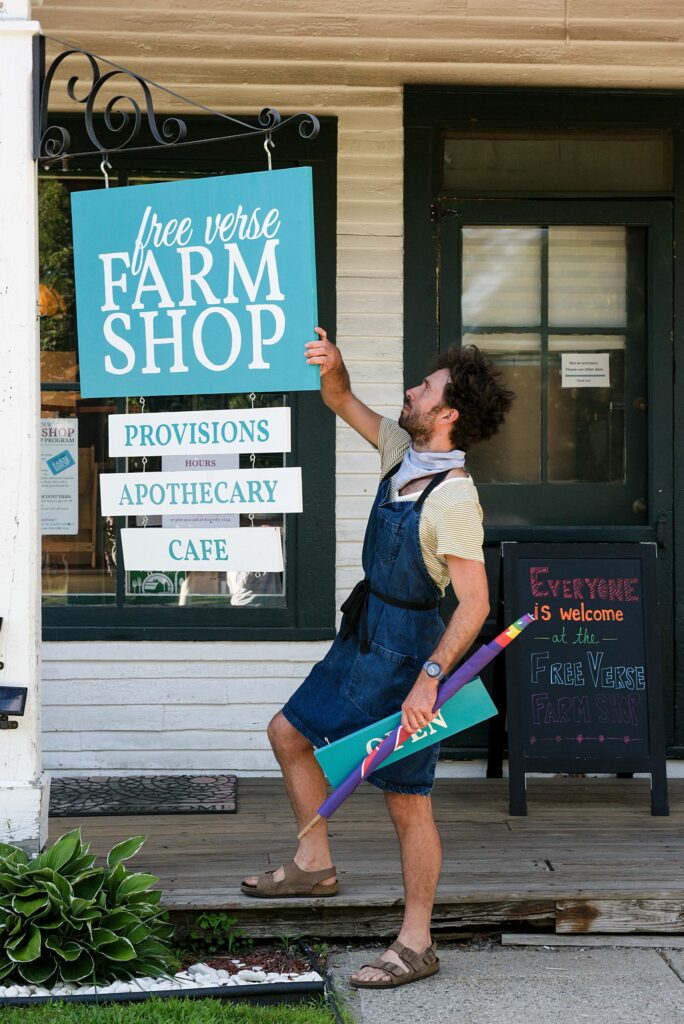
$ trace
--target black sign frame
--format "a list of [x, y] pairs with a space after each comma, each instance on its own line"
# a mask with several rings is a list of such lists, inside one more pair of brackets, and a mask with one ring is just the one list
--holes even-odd
[[529, 667], [526, 661], [529, 644], [535, 636], [535, 623], [506, 649], [506, 706], [508, 717], [509, 791], [511, 815], [527, 815], [526, 772], [550, 773], [586, 771], [599, 774], [649, 773], [651, 777], [651, 814], [669, 815], [665, 753], [664, 709], [658, 636], [656, 562], [658, 546], [654, 543], [527, 543], [505, 542], [501, 544], [505, 621], [512, 621], [524, 612], [531, 611], [529, 591], [521, 594], [520, 579], [521, 561], [532, 559], [541, 561], [569, 560], [639, 560], [642, 588], [641, 614], [643, 622], [645, 676], [647, 684], [642, 694], [646, 695], [648, 755], [629, 749], [618, 757], [607, 753], [569, 756], [561, 751], [531, 757], [524, 741], [526, 721], [521, 700], [520, 681], [527, 678]]

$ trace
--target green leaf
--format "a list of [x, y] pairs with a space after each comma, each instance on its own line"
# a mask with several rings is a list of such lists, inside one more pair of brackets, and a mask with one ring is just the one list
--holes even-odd
[[110, 929], [116, 932], [125, 931], [140, 924], [140, 920], [138, 916], [127, 910], [121, 909], [117, 909], [103, 916], [100, 922], [101, 927]]
[[46, 981], [54, 974], [57, 969], [57, 964], [53, 958], [48, 956], [44, 956], [30, 963], [22, 964], [18, 967], [18, 972], [25, 981], [30, 984], [42, 984]]
[[150, 928], [144, 924], [140, 923], [127, 932], [126, 936], [132, 943], [137, 944], [147, 938], [151, 933]]
[[15, 896], [12, 901], [12, 907], [14, 911], [28, 917], [36, 913], [37, 911], [46, 909], [49, 905], [49, 899], [47, 893], [41, 895], [27, 896]]
[[0, 891], [9, 892], [15, 892], [22, 888], [21, 881], [15, 876], [5, 871], [5, 872], [0, 873]]
[[[142, 959], [136, 961], [136, 975], [141, 976], [158, 977], [169, 972], [165, 962], [161, 962], [157, 959]], [[128, 975], [132, 977], [134, 975]]]
[[135, 894], [141, 893], [146, 890], [152, 885], [158, 882], [159, 878], [150, 874], [142, 873], [133, 873], [124, 878], [117, 892], [117, 898], [121, 901]]
[[59, 838], [52, 847], [40, 855], [41, 866], [45, 866], [57, 871], [64, 867], [74, 857], [81, 854], [82, 849], [80, 828], [77, 828]]
[[[131, 894], [128, 898], [126, 902], [131, 905], [135, 904], [135, 911], [141, 915], [145, 912], [152, 913], [156, 913], [157, 909], [155, 905], [161, 901], [162, 895], [162, 890], [150, 890]], [[149, 907], [143, 906], [149, 903]]]
[[28, 864], [29, 858], [25, 852], [19, 848], [4, 843], [0, 843], [0, 863], [7, 862], [14, 864]]
[[110, 850], [107, 859], [107, 863], [109, 867], [114, 867], [115, 865], [132, 857], [138, 852], [145, 842], [148, 837], [140, 835], [131, 838], [117, 845]]
[[79, 898], [92, 900], [101, 889], [105, 880], [105, 871], [102, 869], [94, 869], [83, 874], [78, 878], [73, 880], [72, 884], [74, 895]]
[[57, 890], [58, 895], [58, 899], [65, 902], [69, 902], [73, 895], [73, 890], [69, 881], [56, 870], [50, 870], [51, 878], [44, 883], [46, 888], [50, 885]]
[[92, 938], [93, 946], [97, 949], [103, 946], [118, 941], [118, 936], [113, 931], [103, 928], [94, 928], [92, 934]]
[[119, 961], [128, 961], [136, 958], [136, 951], [133, 945], [125, 938], [121, 937], [112, 943], [108, 943], [100, 948], [99, 952], [108, 959]]
[[61, 912], [57, 910], [52, 909], [44, 915], [41, 915], [33, 919], [42, 932], [49, 931], [63, 927], [65, 920]]
[[40, 956], [41, 950], [41, 935], [39, 930], [34, 924], [30, 924], [27, 931], [13, 939], [6, 945], [6, 951], [9, 958], [15, 962], [30, 962], [35, 960]]
[[114, 866], [109, 873], [105, 884], [108, 891], [111, 896], [114, 896], [122, 882], [126, 877], [126, 869], [121, 862]]
[[23, 920], [19, 915], [10, 914], [5, 917], [5, 927], [9, 936], [12, 937], [21, 934], [23, 931]]
[[16, 965], [11, 961], [8, 960], [4, 961], [0, 961], [0, 981], [14, 971]]
[[60, 958], [67, 961], [75, 961], [84, 948], [78, 943], [72, 940], [64, 940], [58, 936], [49, 936], [45, 943], [46, 947], [54, 952]]
[[62, 872], [66, 877], [74, 882], [85, 872], [90, 870], [96, 862], [96, 857], [85, 854], [76, 858], [68, 863]]
[[169, 953], [166, 945], [153, 939], [147, 939], [136, 945], [136, 951], [137, 955], [143, 958], [150, 956], [163, 956]]
[[65, 962], [60, 965], [60, 974], [63, 980], [76, 982], [91, 976], [94, 970], [94, 962], [92, 957], [87, 950], [82, 950], [77, 959], [71, 962]]
[[99, 919], [103, 913], [102, 909], [88, 900], [79, 898], [74, 898], [71, 902], [70, 906], [67, 912], [70, 917], [77, 921], [90, 921]]

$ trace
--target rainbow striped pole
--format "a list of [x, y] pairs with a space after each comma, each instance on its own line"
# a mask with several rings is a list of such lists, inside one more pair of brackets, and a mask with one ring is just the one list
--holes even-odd
[[[317, 814], [299, 834], [299, 840], [324, 818], [328, 819], [356, 789], [364, 779], [412, 735], [400, 725], [388, 734], [332, 792], [318, 810]], [[527, 627], [535, 619], [532, 614], [526, 613], [490, 642], [483, 645], [462, 665], [440, 685], [433, 710], [433, 714], [460, 689], [475, 678], [487, 664], [491, 661]]]

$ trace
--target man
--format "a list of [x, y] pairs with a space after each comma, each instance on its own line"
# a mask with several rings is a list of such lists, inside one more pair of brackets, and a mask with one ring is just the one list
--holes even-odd
[[[408, 390], [398, 423], [376, 414], [354, 395], [340, 352], [317, 327], [318, 340], [305, 345], [307, 363], [320, 366], [322, 397], [326, 405], [380, 451], [382, 478], [367, 527], [363, 553], [364, 578], [342, 606], [343, 620], [332, 647], [269, 725], [268, 735], [282, 771], [299, 830], [309, 822], [328, 794], [325, 779], [313, 751], [402, 708], [402, 725], [411, 734], [429, 723], [439, 682], [475, 641], [490, 609], [482, 549], [482, 514], [474, 484], [464, 467], [466, 449], [497, 432], [514, 396], [502, 386], [495, 368], [474, 345], [449, 351], [421, 383]], [[400, 843], [406, 910], [397, 941], [377, 960], [351, 975], [354, 987], [391, 988], [436, 973], [440, 965], [430, 933], [430, 921], [441, 864], [441, 847], [429, 800], [439, 749], [437, 744], [372, 773], [367, 780], [382, 790]], [[303, 837], [292, 862], [272, 872], [243, 880], [242, 891], [249, 896], [333, 896], [338, 889], [324, 821]], [[459, 602], [446, 630], [438, 613], [438, 602], [450, 580]]]

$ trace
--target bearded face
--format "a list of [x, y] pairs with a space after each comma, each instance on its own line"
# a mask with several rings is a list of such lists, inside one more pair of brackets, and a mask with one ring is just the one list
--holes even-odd
[[408, 399], [398, 419], [398, 424], [409, 433], [414, 445], [423, 446], [430, 442], [437, 416], [443, 407], [438, 405], [426, 410], [421, 410], [414, 407]]

